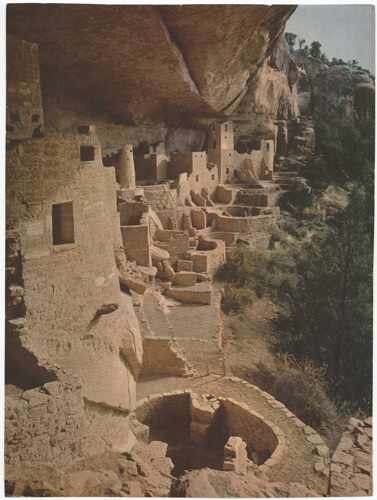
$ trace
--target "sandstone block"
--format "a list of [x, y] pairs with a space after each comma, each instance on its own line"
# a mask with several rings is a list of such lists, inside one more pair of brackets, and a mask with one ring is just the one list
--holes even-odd
[[119, 276], [119, 280], [120, 284], [121, 284], [140, 295], [144, 295], [144, 294], [148, 287], [146, 283], [130, 275], [120, 274]]
[[22, 398], [28, 401], [30, 409], [31, 408], [41, 405], [46, 404], [51, 400], [51, 396], [42, 393], [36, 390], [30, 390], [24, 392]]
[[343, 464], [348, 466], [352, 466], [354, 459], [352, 455], [345, 453], [337, 449], [332, 458], [333, 463]]
[[306, 437], [307, 441], [308, 441], [313, 444], [319, 445], [324, 444], [324, 442], [322, 438], [317, 434], [312, 434]]
[[164, 270], [168, 280], [172, 282], [174, 282], [175, 277], [175, 273], [171, 265], [164, 261], [163, 263], [164, 267]]
[[161, 261], [165, 259], [169, 259], [170, 257], [169, 252], [152, 244], [151, 247], [151, 254], [152, 260], [159, 261]]
[[231, 436], [228, 440], [224, 448], [224, 465], [223, 463], [224, 470], [233, 470], [236, 472], [245, 472], [247, 463], [247, 455], [246, 444], [240, 437], [236, 436]]
[[355, 484], [357, 487], [367, 491], [370, 489], [371, 483], [371, 477], [365, 474], [356, 474], [351, 480], [353, 484]]
[[190, 260], [178, 260], [177, 263], [177, 272], [185, 271], [192, 272], [193, 268], [193, 262]]
[[173, 283], [177, 285], [178, 286], [193, 286], [195, 285], [197, 281], [197, 277], [196, 273], [192, 272], [182, 271], [177, 273], [176, 272]]

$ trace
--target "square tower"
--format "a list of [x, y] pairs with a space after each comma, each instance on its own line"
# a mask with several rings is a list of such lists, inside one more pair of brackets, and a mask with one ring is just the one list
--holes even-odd
[[229, 120], [224, 122], [215, 122], [210, 126], [208, 138], [208, 149], [209, 161], [217, 165], [219, 172], [219, 182], [221, 183], [231, 176], [234, 165], [234, 160], [233, 156], [234, 146], [233, 123]]
[[209, 133], [208, 152], [211, 153], [215, 151], [228, 150], [234, 150], [233, 122], [227, 121], [221, 123], [215, 122], [211, 125]]

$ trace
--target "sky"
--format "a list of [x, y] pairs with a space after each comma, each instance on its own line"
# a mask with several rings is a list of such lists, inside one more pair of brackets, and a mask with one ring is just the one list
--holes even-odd
[[308, 46], [313, 41], [318, 41], [322, 44], [321, 51], [326, 54], [330, 61], [333, 57], [341, 58], [345, 61], [356, 59], [363, 68], [368, 69], [374, 74], [375, 70], [375, 20], [374, 5], [299, 5], [287, 23], [285, 31], [294, 33], [305, 39]]

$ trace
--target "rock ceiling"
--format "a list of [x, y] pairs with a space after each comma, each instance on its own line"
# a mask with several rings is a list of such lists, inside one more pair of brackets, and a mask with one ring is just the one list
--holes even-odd
[[99, 110], [106, 111], [118, 121], [139, 123], [145, 119], [167, 119], [182, 116], [214, 116], [229, 112], [237, 106], [248, 89], [257, 79], [258, 71], [275, 46], [287, 20], [294, 10], [295, 6], [233, 5], [166, 5], [162, 6], [138, 5], [10, 4], [7, 9], [7, 25], [8, 33], [25, 40], [37, 43], [39, 47], [42, 84], [45, 95], [56, 96], [67, 94], [78, 98]]

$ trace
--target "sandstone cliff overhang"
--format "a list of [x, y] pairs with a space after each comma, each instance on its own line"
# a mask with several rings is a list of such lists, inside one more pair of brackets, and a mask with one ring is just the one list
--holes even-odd
[[7, 33], [39, 45], [42, 86], [47, 95], [55, 96], [62, 92], [76, 97], [99, 110], [109, 113], [121, 123], [138, 123], [145, 118], [174, 120], [181, 117], [221, 115], [234, 109], [257, 78], [259, 69], [276, 46], [284, 29], [285, 23], [296, 7], [284, 5], [169, 5], [160, 6], [142, 5], [9, 4], [7, 10]]

